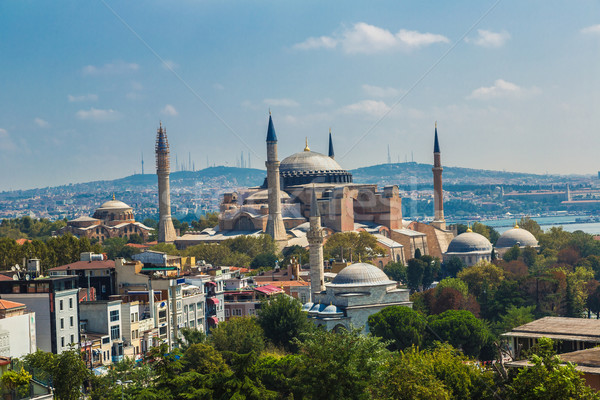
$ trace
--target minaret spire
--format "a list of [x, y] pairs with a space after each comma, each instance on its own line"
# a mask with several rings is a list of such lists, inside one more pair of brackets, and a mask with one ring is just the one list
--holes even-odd
[[176, 232], [173, 225], [171, 217], [170, 190], [170, 151], [166, 131], [162, 126], [161, 120], [157, 132], [155, 148], [156, 158], [156, 164], [158, 180], [159, 208], [160, 217], [157, 238], [158, 243], [166, 242], [170, 243], [174, 242], [176, 238]]
[[335, 159], [332, 137], [331, 128], [329, 128], [329, 147], [328, 156], [333, 159]]
[[269, 118], [266, 143], [267, 145], [267, 160], [265, 164], [267, 169], [268, 201], [269, 206], [268, 211], [268, 218], [266, 228], [266, 233], [270, 235], [276, 241], [285, 241], [287, 236], [281, 213], [280, 173], [279, 168], [280, 163], [277, 158], [277, 138], [273, 124], [271, 115], [269, 113]]
[[442, 173], [443, 169], [441, 163], [441, 154], [438, 137], [437, 126], [437, 120], [435, 124], [434, 143], [434, 165], [432, 169], [434, 181], [434, 221], [430, 224], [440, 229], [445, 230], [446, 228], [446, 223], [444, 218], [443, 203]]
[[310, 227], [307, 233], [307, 237], [309, 244], [310, 276], [311, 301], [316, 302], [316, 297], [315, 295], [325, 290], [324, 277], [324, 261], [323, 250], [324, 232], [321, 226], [321, 218], [318, 206], [314, 184], [313, 184], [311, 201], [310, 220]]

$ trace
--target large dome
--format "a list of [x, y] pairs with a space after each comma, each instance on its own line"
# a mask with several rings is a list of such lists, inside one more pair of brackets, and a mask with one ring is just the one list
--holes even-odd
[[288, 186], [315, 183], [352, 183], [352, 175], [348, 171], [343, 169], [333, 158], [317, 152], [306, 150], [305, 151], [293, 154], [285, 158], [280, 164], [280, 175], [283, 182], [283, 187]]
[[512, 247], [517, 244], [520, 247], [528, 247], [526, 246], [534, 247], [538, 247], [538, 242], [533, 234], [526, 230], [515, 226], [515, 227], [504, 232], [499, 238], [496, 244], [496, 248], [505, 248]]
[[344, 171], [340, 165], [332, 158], [317, 152], [311, 151], [302, 151], [289, 156], [282, 161], [280, 165], [280, 172], [298, 172], [321, 171]]
[[447, 250], [447, 253], [458, 253], [481, 252], [492, 252], [492, 246], [488, 239], [482, 235], [471, 231], [467, 231], [457, 236], [451, 241]]
[[389, 279], [385, 273], [382, 270], [371, 264], [365, 263], [354, 263], [341, 270], [328, 286], [371, 286], [396, 284], [396, 282]]

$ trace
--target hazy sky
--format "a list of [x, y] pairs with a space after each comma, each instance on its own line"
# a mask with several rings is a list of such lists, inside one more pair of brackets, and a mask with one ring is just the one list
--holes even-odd
[[154, 170], [153, 146], [159, 119], [167, 128], [173, 158], [187, 159], [190, 152], [197, 169], [213, 164], [235, 165], [241, 151], [252, 153], [252, 166], [264, 168], [265, 140], [269, 106], [279, 140], [280, 158], [303, 149], [306, 135], [312, 150], [326, 152], [328, 128], [332, 128], [337, 160], [348, 169], [385, 162], [389, 143], [393, 160], [431, 162], [434, 123], [437, 119], [444, 165], [540, 173], [595, 173], [600, 167], [598, 152], [600, 143], [600, 2], [596, 1], [333, 1], [55, 1], [2, 0], [0, 6], [0, 190], [37, 187], [126, 176], [141, 170], [140, 157], [144, 154], [146, 174]]

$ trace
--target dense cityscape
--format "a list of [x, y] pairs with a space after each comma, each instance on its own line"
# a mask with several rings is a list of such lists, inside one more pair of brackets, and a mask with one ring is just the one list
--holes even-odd
[[10, 79], [0, 96], [7, 112], [0, 114], [0, 388], [4, 399], [175, 399], [600, 399], [600, 172], [596, 172], [595, 149], [600, 142], [591, 132], [600, 121], [589, 94], [597, 90], [598, 5], [544, 5], [544, 11], [517, 2], [426, 6], [385, 2], [372, 10], [353, 2], [324, 4], [320, 7], [274, 3], [137, 5], [101, 1], [85, 10], [67, 3], [62, 10], [13, 2], [0, 15], [0, 37], [18, 27], [23, 34], [0, 44]]

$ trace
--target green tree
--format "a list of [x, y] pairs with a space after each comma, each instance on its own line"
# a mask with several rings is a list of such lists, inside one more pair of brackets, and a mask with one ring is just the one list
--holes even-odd
[[446, 344], [440, 344], [429, 350], [420, 350], [416, 347], [409, 348], [404, 351], [394, 354], [385, 369], [382, 382], [374, 386], [375, 397], [379, 399], [481, 399], [492, 399], [494, 382], [491, 372], [483, 371], [457, 350]]
[[22, 395], [28, 388], [32, 375], [21, 367], [20, 371], [10, 370], [4, 372], [0, 378], [0, 382], [5, 389], [11, 391], [16, 391], [18, 395]]
[[461, 349], [467, 356], [474, 357], [478, 357], [482, 347], [487, 343], [490, 337], [488, 329], [483, 321], [476, 318], [471, 312], [464, 310], [449, 310], [437, 315], [430, 315], [428, 319], [431, 332], [429, 336], [429, 342], [431, 343], [436, 340], [446, 341], [456, 348]]
[[500, 284], [504, 278], [504, 273], [502, 269], [487, 261], [483, 260], [478, 263], [470, 267], [465, 268], [457, 274], [457, 277], [467, 283], [470, 293], [480, 299], [484, 293], [488, 293], [496, 289]]
[[196, 343], [189, 346], [184, 353], [181, 359], [181, 363], [184, 371], [194, 371], [200, 374], [223, 373], [229, 370], [229, 369], [222, 356], [215, 348], [208, 344], [204, 343]]
[[520, 247], [516, 244], [515, 245], [505, 252], [503, 256], [503, 260], [508, 262], [510, 261], [517, 260], [521, 255], [521, 251]]
[[231, 252], [245, 254], [252, 259], [259, 255], [264, 253], [277, 254], [278, 252], [277, 245], [271, 236], [266, 234], [263, 234], [255, 236], [245, 235], [238, 236], [234, 238], [225, 240], [221, 244], [221, 246], [226, 246]]
[[217, 350], [233, 352], [241, 354], [246, 354], [252, 352], [259, 354], [265, 349], [265, 337], [262, 329], [258, 323], [256, 317], [250, 316], [246, 317], [237, 317], [221, 323], [213, 330], [209, 340]]
[[351, 259], [356, 262], [359, 260], [363, 261], [367, 261], [371, 260], [377, 256], [386, 254], [385, 250], [378, 245], [376, 238], [367, 232], [362, 231], [358, 233], [354, 232], [337, 232], [330, 236], [324, 246], [324, 253], [326, 258], [342, 259], [342, 256], [347, 259]]
[[407, 268], [403, 263], [399, 262], [389, 262], [384, 268], [383, 270], [390, 279], [399, 282], [406, 283], [406, 272]]
[[522, 217], [518, 224], [521, 228], [526, 230], [533, 234], [536, 238], [537, 239], [539, 240], [541, 235], [543, 234], [543, 231], [538, 223], [534, 220], [528, 217]]
[[267, 338], [276, 346], [280, 346], [289, 351], [297, 350], [297, 343], [296, 338], [300, 338], [302, 334], [312, 331], [313, 326], [306, 316], [301, 310], [302, 305], [298, 300], [282, 294], [272, 299], [263, 301], [260, 309], [258, 313], [258, 323], [262, 328]]
[[498, 322], [493, 325], [494, 333], [497, 335], [511, 331], [514, 328], [525, 324], [531, 322], [535, 319], [534, 312], [536, 306], [520, 307], [511, 306], [506, 312], [505, 314], [501, 315]]
[[521, 251], [521, 256], [524, 262], [530, 270], [534, 268], [536, 266], [538, 259], [538, 254], [536, 249], [528, 246]]
[[180, 349], [185, 352], [191, 345], [204, 343], [206, 340], [206, 334], [202, 331], [190, 328], [181, 328], [179, 331], [182, 336], [177, 338], [177, 342]]
[[149, 248], [151, 249], [149, 250], [165, 253], [169, 255], [178, 255], [181, 253], [177, 249], [175, 245], [171, 243], [159, 243]]
[[456, 278], [445, 278], [439, 282], [435, 289], [437, 293], [438, 292], [447, 287], [453, 288], [463, 295], [465, 298], [469, 296], [468, 288], [467, 284], [463, 280]]
[[455, 278], [460, 271], [466, 267], [465, 263], [459, 258], [455, 256], [453, 256], [443, 264], [444, 275], [450, 277]]
[[104, 240], [103, 243], [104, 252], [107, 254], [108, 259], [113, 260], [119, 256], [127, 243], [127, 238], [114, 237], [116, 238], [109, 238]]
[[29, 354], [24, 357], [25, 364], [33, 368], [39, 369], [45, 373], [51, 378], [55, 393], [56, 398], [60, 400], [75, 400], [80, 398], [82, 384], [88, 378], [89, 374], [87, 367], [82, 359], [80, 351], [76, 349], [65, 350], [60, 354], [47, 353], [40, 350], [34, 353]]
[[250, 264], [250, 267], [253, 269], [264, 267], [268, 267], [270, 269], [275, 268], [278, 259], [276, 255], [272, 253], [260, 253], [255, 257]]
[[393, 351], [398, 350], [403, 350], [409, 347], [414, 346], [421, 347], [424, 343], [427, 326], [427, 321], [425, 317], [416, 311], [408, 307], [402, 306], [390, 306], [368, 317], [368, 321], [369, 329], [372, 334], [381, 338], [388, 343], [388, 349]]
[[425, 262], [417, 258], [413, 258], [408, 261], [407, 270], [406, 276], [407, 274], [406, 284], [408, 288], [412, 291], [418, 291], [422, 283], [424, 271], [425, 271]]
[[530, 359], [532, 366], [524, 367], [520, 369], [517, 375], [507, 387], [507, 398], [519, 400], [589, 399], [600, 399], [599, 395], [586, 385], [581, 372], [577, 371], [572, 363], [561, 364], [560, 358], [554, 353], [552, 340], [547, 338], [539, 338], [538, 343], [538, 351]]
[[314, 330], [300, 345], [299, 376], [304, 394], [302, 398], [325, 400], [351, 399], [371, 399], [370, 393], [375, 383], [380, 381], [386, 361], [389, 357], [389, 353], [378, 337], [362, 335], [359, 329], [348, 330], [342, 329], [337, 333], [320, 330]]
[[219, 224], [219, 212], [208, 212], [201, 216], [198, 221], [192, 221], [191, 224], [193, 229], [197, 231], [201, 231], [207, 228], [213, 228]]
[[440, 271], [441, 267], [441, 263], [439, 258], [427, 255], [423, 255], [420, 260], [424, 263], [422, 282], [424, 290], [428, 289], [437, 277]]

